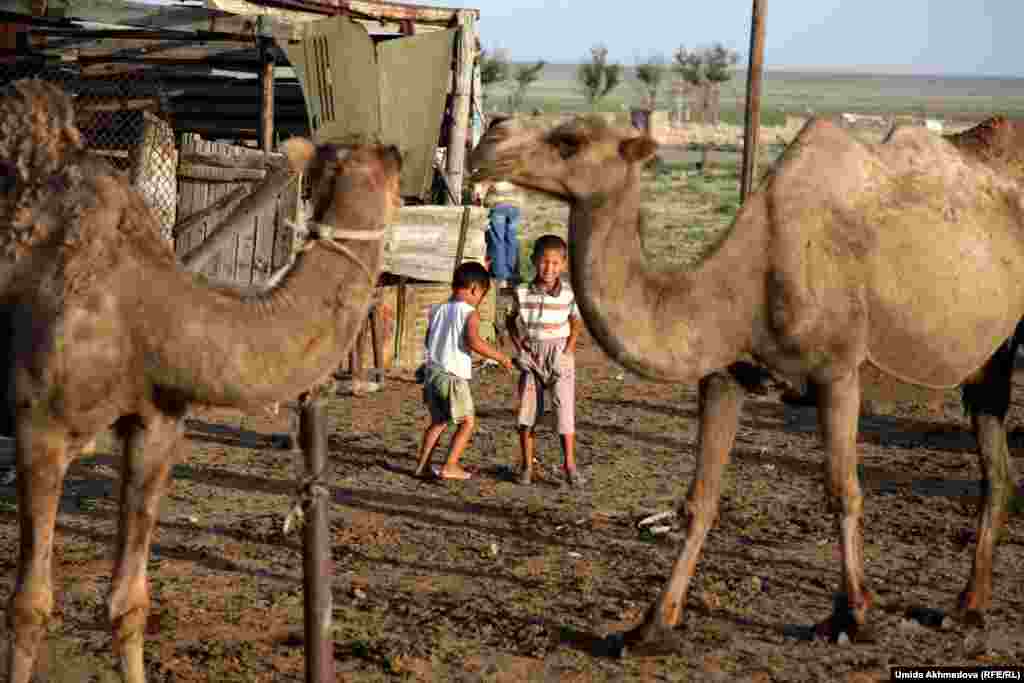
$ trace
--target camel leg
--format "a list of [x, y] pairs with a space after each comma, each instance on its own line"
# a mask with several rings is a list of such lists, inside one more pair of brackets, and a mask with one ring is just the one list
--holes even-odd
[[964, 386], [963, 399], [972, 417], [972, 423], [977, 442], [982, 474], [982, 498], [977, 525], [977, 541], [972, 571], [965, 589], [960, 596], [959, 605], [966, 623], [983, 624], [983, 614], [991, 606], [994, 551], [997, 536], [1005, 520], [1008, 505], [1014, 490], [1014, 480], [1006, 436], [1005, 419], [1010, 402], [1013, 366], [1019, 339], [1018, 335], [1001, 347], [985, 366], [978, 382]]
[[826, 492], [828, 504], [836, 519], [842, 557], [842, 593], [837, 600], [832, 617], [818, 627], [818, 633], [830, 639], [836, 639], [840, 632], [846, 632], [851, 639], [868, 636], [866, 630], [860, 630], [866, 624], [866, 613], [871, 604], [871, 596], [864, 588], [862, 521], [863, 497], [857, 474], [858, 453], [856, 446], [860, 400], [859, 370], [855, 370], [845, 376], [818, 387], [820, 429], [826, 452]]
[[688, 530], [683, 550], [677, 559], [668, 582], [655, 603], [649, 609], [643, 622], [623, 636], [623, 645], [641, 644], [656, 646], [660, 640], [670, 640], [670, 631], [681, 622], [687, 598], [688, 586], [694, 574], [703, 544], [717, 517], [723, 474], [737, 433], [740, 412], [745, 394], [740, 384], [727, 373], [716, 373], [701, 380], [699, 387], [699, 441], [697, 467], [687, 497]]
[[147, 574], [147, 564], [153, 529], [157, 521], [159, 502], [166, 488], [172, 466], [182, 446], [183, 422], [175, 417], [159, 415], [148, 420], [144, 427], [139, 421], [119, 427], [124, 443], [122, 486], [117, 554], [109, 603], [109, 613], [113, 628], [114, 646], [120, 660], [122, 680], [126, 683], [144, 683], [143, 637], [150, 602]]
[[26, 683], [30, 680], [53, 607], [52, 564], [52, 551], [56, 518], [63, 480], [69, 463], [66, 434], [59, 431], [38, 430], [34, 428], [42, 420], [35, 420], [29, 425], [19, 424], [16, 441], [18, 510], [20, 534], [20, 553], [16, 583], [8, 610], [9, 645], [8, 654], [8, 682], [13, 683]]

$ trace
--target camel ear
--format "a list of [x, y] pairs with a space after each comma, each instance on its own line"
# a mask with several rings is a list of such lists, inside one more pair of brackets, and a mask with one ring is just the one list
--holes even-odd
[[315, 153], [316, 149], [315, 145], [307, 139], [300, 137], [291, 137], [281, 144], [280, 148], [292, 169], [296, 174], [300, 174], [304, 172]]
[[655, 153], [658, 147], [658, 143], [650, 137], [645, 135], [628, 139], [620, 143], [620, 154], [622, 158], [629, 162], [643, 162], [651, 158]]

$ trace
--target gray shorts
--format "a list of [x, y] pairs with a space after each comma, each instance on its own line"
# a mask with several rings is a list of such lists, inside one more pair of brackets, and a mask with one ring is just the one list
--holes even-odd
[[431, 368], [427, 370], [423, 388], [423, 400], [430, 414], [432, 424], [448, 423], [454, 425], [462, 422], [468, 417], [474, 417], [475, 409], [468, 381], [443, 371]]
[[558, 377], [552, 385], [545, 386], [533, 372], [522, 372], [518, 386], [519, 408], [517, 418], [520, 429], [535, 429], [545, 412], [553, 412], [557, 422], [558, 434], [565, 435], [575, 433], [574, 409], [575, 405], [575, 358], [573, 354], [566, 355], [559, 351], [557, 357]]

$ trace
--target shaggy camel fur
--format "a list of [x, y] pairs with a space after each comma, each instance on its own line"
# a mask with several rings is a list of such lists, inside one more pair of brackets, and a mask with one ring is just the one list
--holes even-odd
[[640, 170], [656, 151], [656, 142], [634, 130], [619, 130], [597, 120], [579, 119], [548, 130], [532, 129], [525, 121], [505, 120], [494, 122], [471, 157], [478, 178], [502, 178], [570, 202], [571, 276], [582, 314], [594, 338], [613, 359], [641, 376], [664, 381], [700, 383], [699, 455], [686, 506], [689, 519], [685, 545], [668, 582], [642, 624], [617, 642], [628, 645], [657, 643], [680, 623], [701, 548], [717, 515], [722, 476], [736, 434], [744, 390], [752, 375], [812, 382], [817, 390], [820, 431], [828, 453], [824, 477], [841, 544], [843, 600], [818, 633], [862, 637], [871, 596], [864, 588], [861, 528], [862, 496], [856, 473], [856, 436], [860, 400], [859, 368], [866, 361], [905, 381], [938, 388], [970, 383], [964, 392], [978, 442], [985, 489], [972, 572], [959, 602], [964, 615], [976, 618], [991, 605], [993, 548], [1013, 488], [1004, 425], [1009, 399], [1010, 373], [1018, 339], [1012, 335], [1024, 311], [1024, 202], [1019, 181], [1024, 174], [1024, 136], [1019, 125], [998, 118], [952, 141], [912, 128], [895, 130], [882, 145], [866, 145], [826, 120], [810, 120], [760, 189], [743, 205], [729, 233], [694, 271], [653, 271], [646, 262], [640, 235]]
[[288, 139], [282, 150], [295, 173], [306, 169], [314, 183], [314, 218], [323, 234], [299, 254], [292, 269], [272, 288], [251, 296], [212, 286], [178, 267], [147, 206], [123, 176], [101, 160], [82, 151], [69, 97], [41, 82], [18, 82], [0, 97], [0, 160], [15, 175], [0, 203], [0, 246], [9, 258], [4, 265], [0, 309], [10, 361], [5, 367], [13, 395], [6, 417], [14, 422], [17, 445], [17, 489], [21, 543], [16, 585], [10, 604], [9, 682], [28, 682], [53, 608], [51, 570], [55, 520], [63, 478], [70, 463], [96, 434], [112, 425], [123, 446], [120, 526], [109, 610], [123, 680], [144, 683], [143, 636], [149, 599], [146, 565], [160, 501], [173, 464], [184, 457], [184, 415], [193, 403], [247, 409], [294, 398], [327, 378], [344, 357], [365, 317], [383, 257], [383, 232], [401, 204], [399, 192], [400, 157], [396, 149], [375, 144], [315, 147], [305, 139]]

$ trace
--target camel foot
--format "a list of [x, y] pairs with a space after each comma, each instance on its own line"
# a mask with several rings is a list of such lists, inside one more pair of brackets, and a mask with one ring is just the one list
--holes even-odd
[[148, 614], [146, 609], [136, 608], [115, 619], [113, 625], [115, 649], [120, 661], [121, 678], [124, 683], [145, 683], [145, 668], [143, 651], [144, 641], [144, 632]]
[[923, 626], [931, 628], [941, 628], [947, 618], [945, 613], [941, 610], [924, 607], [912, 607], [907, 609], [904, 615], [905, 619], [914, 621]]
[[8, 641], [7, 664], [8, 677], [6, 680], [12, 683], [28, 683], [32, 678], [39, 651], [46, 634], [48, 619], [47, 615], [38, 610], [13, 610]]
[[970, 627], [984, 627], [985, 623], [985, 614], [987, 607], [974, 591], [966, 590], [960, 593], [958, 601], [958, 608], [954, 619], [961, 624]]
[[606, 656], [617, 658], [624, 658], [631, 655], [640, 657], [664, 655], [679, 651], [683, 644], [680, 632], [675, 628], [661, 623], [649, 613], [643, 622], [634, 628], [624, 632], [610, 634], [604, 640]]
[[984, 628], [986, 620], [984, 612], [977, 610], [964, 610], [959, 614], [957, 619], [962, 625], [974, 628]]
[[866, 621], [866, 611], [870, 607], [872, 600], [869, 594], [865, 592], [864, 604], [857, 608], [851, 607], [846, 594], [837, 594], [834, 599], [832, 615], [827, 619], [814, 626], [814, 636], [832, 643], [838, 643], [844, 635], [851, 643], [872, 643], [877, 641], [877, 635], [874, 629]]

